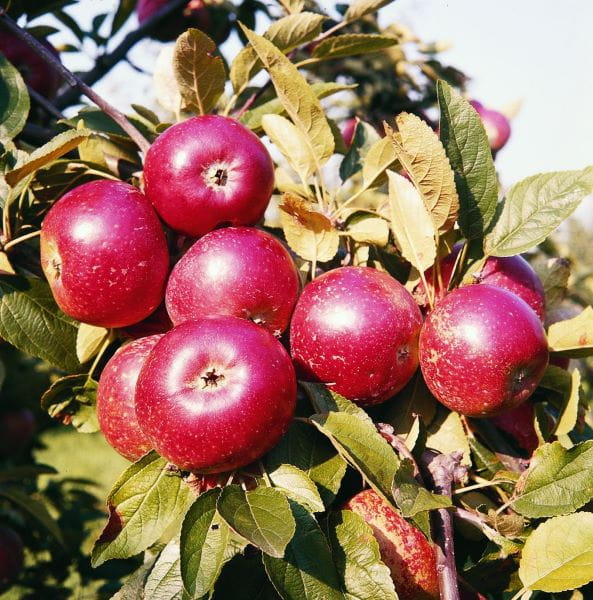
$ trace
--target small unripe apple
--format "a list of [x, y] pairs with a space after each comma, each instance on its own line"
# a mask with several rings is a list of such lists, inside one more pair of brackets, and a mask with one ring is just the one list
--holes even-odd
[[479, 102], [474, 100], [470, 102], [480, 117], [486, 131], [491, 149], [495, 153], [501, 149], [507, 142], [510, 137], [511, 131], [510, 123], [507, 117], [498, 111], [486, 108]]
[[153, 349], [140, 373], [136, 389], [136, 412], [141, 429], [148, 435], [157, 452], [181, 469], [201, 473], [215, 473], [233, 470], [256, 460], [273, 447], [289, 426], [294, 412], [296, 397], [296, 378], [290, 358], [281, 343], [264, 329], [244, 319], [225, 316], [184, 322], [162, 337]]
[[534, 426], [535, 411], [533, 402], [530, 399], [515, 408], [494, 417], [492, 421], [497, 427], [512, 437], [521, 448], [531, 455], [539, 445], [539, 441]]
[[0, 456], [9, 456], [16, 455], [29, 445], [35, 431], [35, 419], [33, 414], [28, 408], [22, 408], [7, 411], [0, 414]]
[[325, 273], [307, 285], [297, 303], [292, 319], [290, 333], [291, 353], [297, 369], [305, 379], [322, 382], [340, 394], [363, 406], [381, 403], [403, 388], [418, 367], [417, 346], [422, 317], [413, 297], [402, 285], [388, 274], [366, 267], [342, 267]]
[[227, 315], [250, 319], [276, 335], [280, 335], [288, 325], [299, 289], [299, 280], [297, 270], [289, 253], [277, 239], [265, 232], [249, 227], [225, 228], [208, 233], [194, 244], [175, 266], [168, 281], [166, 292], [166, 304], [168, 312], [174, 324], [207, 316]]
[[135, 388], [140, 371], [145, 362], [148, 355], [163, 335], [153, 335], [148, 337], [137, 339], [120, 348], [108, 362], [102, 371], [98, 386], [96, 403], [97, 413], [100, 428], [107, 442], [119, 453], [130, 461], [135, 461], [153, 448], [150, 441], [139, 426], [135, 411]]
[[[473, 274], [475, 283], [488, 284], [505, 289], [515, 294], [527, 303], [543, 321], [545, 316], [545, 295], [543, 285], [536, 272], [526, 260], [520, 255], [506, 257], [489, 257], [480, 271]], [[425, 273], [426, 280], [430, 292], [434, 294], [436, 303], [444, 296], [451, 278], [456, 259], [461, 249], [461, 244], [456, 244], [451, 254], [442, 259], [440, 265], [443, 286], [441, 287], [438, 282], [434, 285], [434, 269], [428, 269]], [[429, 302], [422, 282], [415, 288], [414, 295], [420, 304], [426, 306]]]
[[274, 186], [274, 172], [272, 160], [266, 148], [256, 135], [236, 120], [218, 115], [206, 115], [192, 118], [172, 126], [159, 136], [148, 151], [144, 167], [145, 189], [148, 197], [163, 220], [174, 230], [188, 236], [200, 236], [222, 225], [253, 225], [261, 219], [269, 202]]
[[157, 216], [144, 195], [133, 186], [120, 182], [101, 180], [84, 184], [68, 192], [50, 210], [42, 223], [41, 240], [41, 263], [55, 299], [62, 310], [68, 315], [82, 322], [105, 327], [123, 327], [140, 321], [153, 312], [163, 300], [165, 284], [169, 266], [169, 256], [164, 233]]
[[12, 528], [4, 526], [0, 526], [0, 591], [4, 591], [17, 577], [22, 568], [24, 556], [23, 551], [23, 544], [21, 538]]
[[[56, 94], [61, 82], [61, 78], [53, 69], [48, 67], [44, 60], [25, 42], [8, 30], [0, 27], [0, 51], [5, 57], [21, 74], [26, 84], [45, 98], [51, 98]], [[59, 53], [46, 39], [38, 40], [59, 59]]]
[[390, 571], [399, 600], [439, 600], [439, 591], [435, 551], [421, 532], [403, 518], [384, 500], [374, 490], [366, 489], [352, 497], [343, 507], [354, 512], [364, 519], [371, 527], [378, 544], [382, 560]]
[[459, 288], [449, 293], [428, 316], [420, 334], [420, 364], [427, 386], [435, 397], [447, 407], [468, 416], [477, 417], [494, 416], [521, 404], [532, 394], [542, 377], [548, 363], [548, 347], [544, 328], [536, 314], [522, 299], [508, 291], [488, 284], [480, 284]]

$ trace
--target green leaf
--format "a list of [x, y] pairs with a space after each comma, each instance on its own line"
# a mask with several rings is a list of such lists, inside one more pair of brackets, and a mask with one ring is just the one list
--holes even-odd
[[422, 273], [434, 264], [436, 256], [436, 247], [435, 232], [432, 219], [420, 194], [413, 184], [404, 177], [392, 171], [388, 171], [389, 189], [389, 202], [391, 218], [391, 228], [398, 247], [403, 257], [415, 268]]
[[81, 322], [78, 329], [76, 343], [76, 352], [78, 360], [83, 364], [95, 356], [109, 336], [109, 330], [104, 328], [86, 324]]
[[312, 405], [317, 413], [337, 412], [344, 412], [358, 417], [368, 423], [373, 424], [372, 420], [366, 412], [360, 407], [343, 396], [329, 389], [323, 384], [307, 382], [300, 382], [300, 386], [304, 389]]
[[80, 433], [91, 433], [99, 431], [99, 425], [96, 413], [96, 401], [97, 383], [86, 374], [78, 374], [63, 377], [54, 382], [41, 398], [41, 406], [51, 417], [76, 428]]
[[145, 584], [150, 571], [155, 562], [155, 556], [148, 555], [145, 560], [139, 568], [126, 578], [124, 585], [119, 589], [117, 593], [112, 596], [109, 600], [137, 600], [144, 597]]
[[391, 490], [395, 474], [399, 466], [399, 461], [395, 453], [384, 438], [377, 431], [372, 421], [363, 419], [358, 416], [342, 412], [330, 412], [326, 414], [313, 415], [311, 419], [314, 425], [329, 438], [343, 458], [359, 471], [372, 487], [385, 498], [388, 502], [392, 502]]
[[459, 224], [463, 234], [468, 239], [482, 238], [489, 228], [495, 215], [498, 201], [498, 185], [496, 172], [487, 135], [480, 117], [470, 103], [443, 80], [439, 80], [436, 85], [441, 116], [440, 121], [440, 137], [455, 174], [455, 182], [460, 201]]
[[112, 21], [110, 37], [113, 37], [115, 33], [117, 33], [128, 19], [132, 13], [134, 9], [136, 4], [135, 0], [120, 0], [118, 6], [117, 10]]
[[359, 19], [368, 14], [375, 12], [384, 6], [390, 4], [394, 0], [354, 0], [349, 6], [344, 18], [349, 22]]
[[0, 276], [0, 336], [23, 352], [43, 359], [55, 366], [68, 371], [77, 370], [80, 366], [76, 353], [77, 324], [59, 310], [53, 298], [48, 284], [38, 278], [25, 278], [17, 276]]
[[593, 498], [593, 441], [586, 441], [567, 450], [558, 442], [542, 445], [534, 454], [529, 468], [519, 485], [520, 493], [513, 503], [513, 508], [519, 513], [532, 518], [549, 517], [571, 513], [582, 507]]
[[58, 525], [44, 504], [40, 501], [28, 495], [18, 488], [14, 487], [6, 487], [0, 486], [0, 496], [5, 498], [14, 505], [32, 517], [48, 531], [61, 545], [65, 545], [63, 537]]
[[337, 493], [346, 470], [346, 463], [333, 447], [329, 441], [316, 430], [301, 422], [294, 422], [280, 441], [270, 452], [266, 458], [266, 467], [270, 472], [283, 464], [290, 464], [302, 470], [316, 484], [320, 494], [326, 504], [331, 503]]
[[191, 28], [177, 38], [173, 59], [173, 70], [178, 83], [182, 101], [181, 109], [196, 113], [200, 115], [208, 114], [213, 108], [220, 97], [224, 92], [224, 86], [226, 79], [226, 74], [223, 59], [215, 54], [217, 46], [204, 32]]
[[290, 506], [296, 527], [294, 536], [287, 547], [283, 558], [264, 555], [263, 560], [266, 571], [275, 588], [285, 600], [344, 600], [337, 573], [327, 541], [313, 516], [297, 503], [291, 502]]
[[18, 70], [0, 52], [0, 140], [12, 139], [22, 131], [27, 119], [30, 107], [30, 101], [26, 86]]
[[[371, 148], [375, 144], [381, 139], [373, 126], [362, 121], [358, 121], [355, 127], [351, 144], [340, 165], [340, 178], [345, 181], [359, 171], [360, 171], [365, 163], [365, 158]], [[392, 150], [393, 157], [395, 156]]]
[[244, 32], [252, 45], [270, 76], [278, 97], [292, 121], [304, 135], [312, 153], [316, 157], [318, 169], [330, 158], [334, 150], [334, 140], [332, 132], [319, 101], [302, 75], [292, 63], [279, 49], [266, 39], [243, 27]]
[[584, 198], [593, 192], [593, 167], [588, 167], [582, 170], [572, 171], [552, 172], [528, 177], [510, 188], [499, 210], [499, 216], [493, 229], [484, 237], [484, 249], [486, 254], [494, 256], [510, 256], [521, 253], [542, 242], [574, 211]]
[[183, 600], [183, 582], [181, 577], [180, 556], [180, 547], [178, 539], [173, 539], [165, 547], [156, 561], [151, 571], [146, 580], [143, 592], [142, 598], [153, 600]]
[[261, 553], [251, 552], [245, 555], [237, 555], [226, 564], [216, 584], [214, 596], [214, 600], [282, 600], [275, 590], [267, 576], [263, 566]]
[[471, 465], [470, 449], [468, 439], [460, 417], [458, 413], [449, 411], [440, 405], [435, 417], [427, 429], [427, 437], [426, 446], [445, 454], [449, 454], [457, 450], [463, 451], [463, 456], [462, 463], [466, 465]]
[[86, 129], [76, 129], [60, 133], [51, 140], [30, 154], [27, 161], [17, 168], [7, 173], [5, 177], [9, 185], [14, 186], [26, 177], [76, 148], [80, 143], [90, 136], [91, 132]]
[[541, 524], [528, 538], [523, 549], [519, 570], [519, 576], [524, 586], [531, 590], [540, 590], [546, 592], [558, 592], [578, 588], [593, 580], [593, 513], [582, 512], [571, 515], [556, 517]]
[[208, 594], [213, 587], [222, 569], [225, 548], [229, 539], [229, 526], [220, 518], [216, 506], [222, 490], [218, 488], [207, 491], [198, 497], [187, 513], [182, 526], [180, 546], [181, 564], [181, 573], [185, 589], [195, 598], [200, 598]]
[[328, 520], [329, 539], [332, 551], [345, 592], [345, 597], [349, 600], [397, 600], [397, 596], [389, 569], [381, 560], [378, 543], [374, 536], [371, 528], [359, 515], [347, 510], [331, 513]]
[[281, 464], [273, 470], [268, 473], [269, 478], [275, 489], [279, 489], [289, 498], [299, 503], [311, 512], [322, 512], [324, 509], [324, 504], [314, 483], [307, 474], [297, 467], [290, 464]]
[[554, 323], [548, 328], [548, 343], [550, 351], [573, 358], [580, 358], [593, 355], [593, 307], [587, 306], [580, 314], [571, 319]]
[[293, 537], [295, 530], [295, 522], [291, 513], [288, 501], [283, 493], [273, 488], [260, 487], [246, 491], [236, 485], [231, 485], [224, 488], [218, 502], [218, 512], [233, 530], [267, 554], [277, 557], [282, 557], [287, 545]]
[[330, 37], [317, 44], [313, 52], [312, 57], [320, 60], [326, 60], [344, 57], [348, 57], [353, 55], [377, 52], [381, 50], [398, 44], [398, 39], [394, 37], [376, 34], [344, 34]]
[[194, 499], [193, 494], [177, 472], [169, 471], [166, 459], [160, 457], [154, 452], [150, 452], [128, 468], [116, 483], [108, 497], [109, 521], [92, 550], [92, 565], [97, 566], [110, 559], [131, 557], [141, 552], [156, 542], [165, 531], [175, 522], [182, 519]]

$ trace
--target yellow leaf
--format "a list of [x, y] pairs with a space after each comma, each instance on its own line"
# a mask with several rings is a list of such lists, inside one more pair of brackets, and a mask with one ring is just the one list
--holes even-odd
[[593, 308], [588, 306], [577, 316], [571, 319], [555, 323], [550, 326], [548, 332], [548, 342], [550, 350], [573, 358], [577, 358], [587, 356], [593, 354]]
[[383, 218], [371, 216], [364, 214], [360, 216], [357, 215], [348, 220], [346, 231], [351, 238], [358, 242], [372, 244], [379, 246], [383, 246], [387, 245], [389, 237], [389, 228], [387, 223]]
[[562, 435], [570, 433], [576, 425], [578, 415], [579, 395], [581, 380], [579, 369], [574, 369], [571, 376], [571, 384], [570, 391], [558, 420], [555, 431], [555, 435]]
[[378, 185], [380, 183], [379, 176], [383, 174], [387, 168], [391, 166], [397, 159], [396, 153], [390, 138], [386, 137], [378, 140], [370, 147], [363, 164], [363, 185], [366, 187], [374, 183]]
[[78, 329], [76, 343], [76, 349], [77, 357], [82, 365], [96, 355], [109, 335], [109, 330], [104, 328], [81, 323]]

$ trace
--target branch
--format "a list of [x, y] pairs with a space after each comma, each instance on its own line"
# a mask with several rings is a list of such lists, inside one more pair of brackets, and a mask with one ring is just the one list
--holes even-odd
[[70, 85], [78, 87], [79, 90], [114, 120], [130, 137], [135, 142], [142, 152], [146, 152], [150, 146], [149, 142], [138, 130], [132, 123], [128, 121], [125, 115], [105, 100], [64, 66], [58, 58], [34, 37], [15, 23], [2, 9], [0, 12], [0, 21], [21, 40], [28, 44], [45, 63], [60, 74]]
[[[166, 4], [140, 26], [126, 35], [117, 47], [112, 52], [103, 55], [97, 58], [95, 66], [90, 70], [80, 75], [80, 80], [84, 83], [90, 86], [98, 81], [104, 76], [121, 60], [125, 58], [130, 49], [138, 42], [157, 29], [164, 19], [187, 3], [187, 0], [172, 0]], [[80, 91], [75, 87], [65, 91], [55, 99], [55, 106], [62, 108], [76, 103], [80, 96]]]
[[30, 97], [41, 107], [49, 114], [54, 117], [58, 119], [63, 119], [64, 115], [47, 99], [31, 87], [27, 85], [28, 92]]

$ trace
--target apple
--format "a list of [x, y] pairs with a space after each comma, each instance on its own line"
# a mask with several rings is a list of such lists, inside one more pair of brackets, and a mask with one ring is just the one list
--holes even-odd
[[511, 133], [510, 123], [506, 116], [495, 110], [489, 109], [483, 106], [480, 102], [474, 100], [470, 102], [480, 117], [486, 131], [491, 149], [493, 153], [498, 152], [507, 142]]
[[249, 227], [231, 227], [210, 232], [195, 243], [173, 268], [166, 289], [166, 307], [174, 324], [211, 315], [226, 315], [248, 318], [278, 336], [287, 328], [299, 290], [299, 280], [297, 271], [290, 254], [276, 238], [265, 232]]
[[[216, 44], [221, 44], [228, 38], [231, 28], [228, 11], [221, 7], [208, 4], [203, 0], [188, 0], [187, 4], [177, 12], [165, 18], [151, 35], [158, 40], [165, 41], [173, 40], [188, 28], [193, 27], [199, 29], [211, 37]], [[139, 24], [141, 25], [167, 4], [170, 0], [138, 0], [136, 7], [136, 12]]]
[[257, 459], [274, 446], [287, 429], [292, 419], [296, 401], [296, 378], [290, 358], [281, 343], [264, 329], [244, 319], [230, 316], [222, 316], [184, 322], [163, 336], [150, 353], [139, 375], [135, 399], [137, 416], [140, 427], [148, 436], [157, 452], [182, 470], [201, 473], [218, 473], [239, 468]]
[[82, 322], [105, 327], [122, 327], [141, 321], [155, 310], [163, 299], [169, 264], [169, 257], [165, 236], [158, 218], [144, 195], [133, 186], [120, 182], [100, 180], [78, 186], [63, 196], [50, 210], [42, 223], [41, 234], [41, 263], [55, 299], [61, 309], [68, 315]]
[[396, 591], [400, 600], [439, 600], [439, 591], [435, 550], [420, 531], [410, 524], [373, 490], [366, 489], [352, 497], [343, 507], [359, 515], [372, 529], [378, 544], [382, 560], [390, 570]]
[[35, 430], [35, 421], [33, 413], [28, 408], [21, 408], [19, 409], [9, 410], [0, 414], [0, 456], [8, 457], [17, 454], [27, 447], [31, 441]]
[[366, 267], [341, 267], [325, 273], [307, 285], [297, 303], [291, 323], [290, 338], [292, 357], [298, 370], [304, 379], [322, 382], [338, 393], [363, 406], [378, 404], [388, 399], [405, 386], [418, 366], [417, 346], [422, 317], [412, 295], [397, 281], [388, 274]]
[[494, 417], [492, 421], [497, 427], [509, 435], [516, 441], [517, 445], [523, 449], [530, 455], [539, 447], [539, 441], [534, 426], [535, 413], [534, 404], [530, 399], [515, 408]]
[[20, 537], [12, 528], [4, 526], [0, 526], [0, 591], [3, 591], [15, 580], [22, 568], [24, 558], [22, 541]]
[[357, 120], [355, 117], [351, 117], [344, 122], [341, 129], [341, 134], [346, 148], [350, 148], [354, 137], [355, 129], [356, 131]]
[[156, 310], [147, 317], [138, 323], [126, 327], [119, 330], [127, 337], [134, 339], [142, 338], [148, 336], [166, 333], [174, 326], [167, 312], [166, 307], [163, 301]]
[[170, 127], [157, 138], [148, 151], [144, 167], [145, 190], [148, 197], [163, 220], [174, 230], [188, 236], [199, 237], [222, 225], [253, 225], [261, 219], [269, 202], [274, 186], [274, 169], [270, 154], [256, 135], [236, 120], [218, 115], [204, 115], [188, 119]]
[[[56, 94], [61, 82], [61, 78], [53, 69], [49, 68], [43, 59], [25, 42], [6, 29], [0, 27], [0, 51], [5, 57], [21, 74], [26, 84], [45, 98], [52, 98]], [[59, 58], [59, 53], [46, 39], [38, 40]]]
[[[480, 271], [473, 275], [475, 283], [488, 284], [508, 290], [523, 299], [536, 313], [543, 322], [545, 315], [545, 295], [542, 283], [535, 271], [527, 261], [520, 255], [506, 257], [489, 257]], [[456, 260], [462, 246], [456, 243], [451, 254], [442, 259], [440, 265], [443, 288], [434, 283], [434, 271], [431, 267], [424, 273], [430, 291], [434, 294], [437, 303], [446, 294], [446, 290], [450, 281]], [[428, 301], [424, 285], [421, 281], [414, 291], [414, 295], [421, 306], [427, 307]]]
[[428, 388], [439, 401], [450, 409], [471, 417], [491, 417], [518, 406], [532, 394], [541, 379], [548, 364], [548, 347], [544, 328], [538, 317], [522, 299], [508, 291], [488, 284], [480, 284], [459, 288], [449, 293], [427, 317], [420, 335], [420, 365]]
[[96, 408], [100, 428], [107, 442], [120, 454], [132, 462], [137, 460], [152, 448], [150, 440], [143, 432], [138, 424], [135, 412], [135, 388], [140, 371], [145, 362], [148, 355], [163, 335], [153, 335], [135, 340], [121, 347], [108, 362], [101, 373], [97, 393]]

